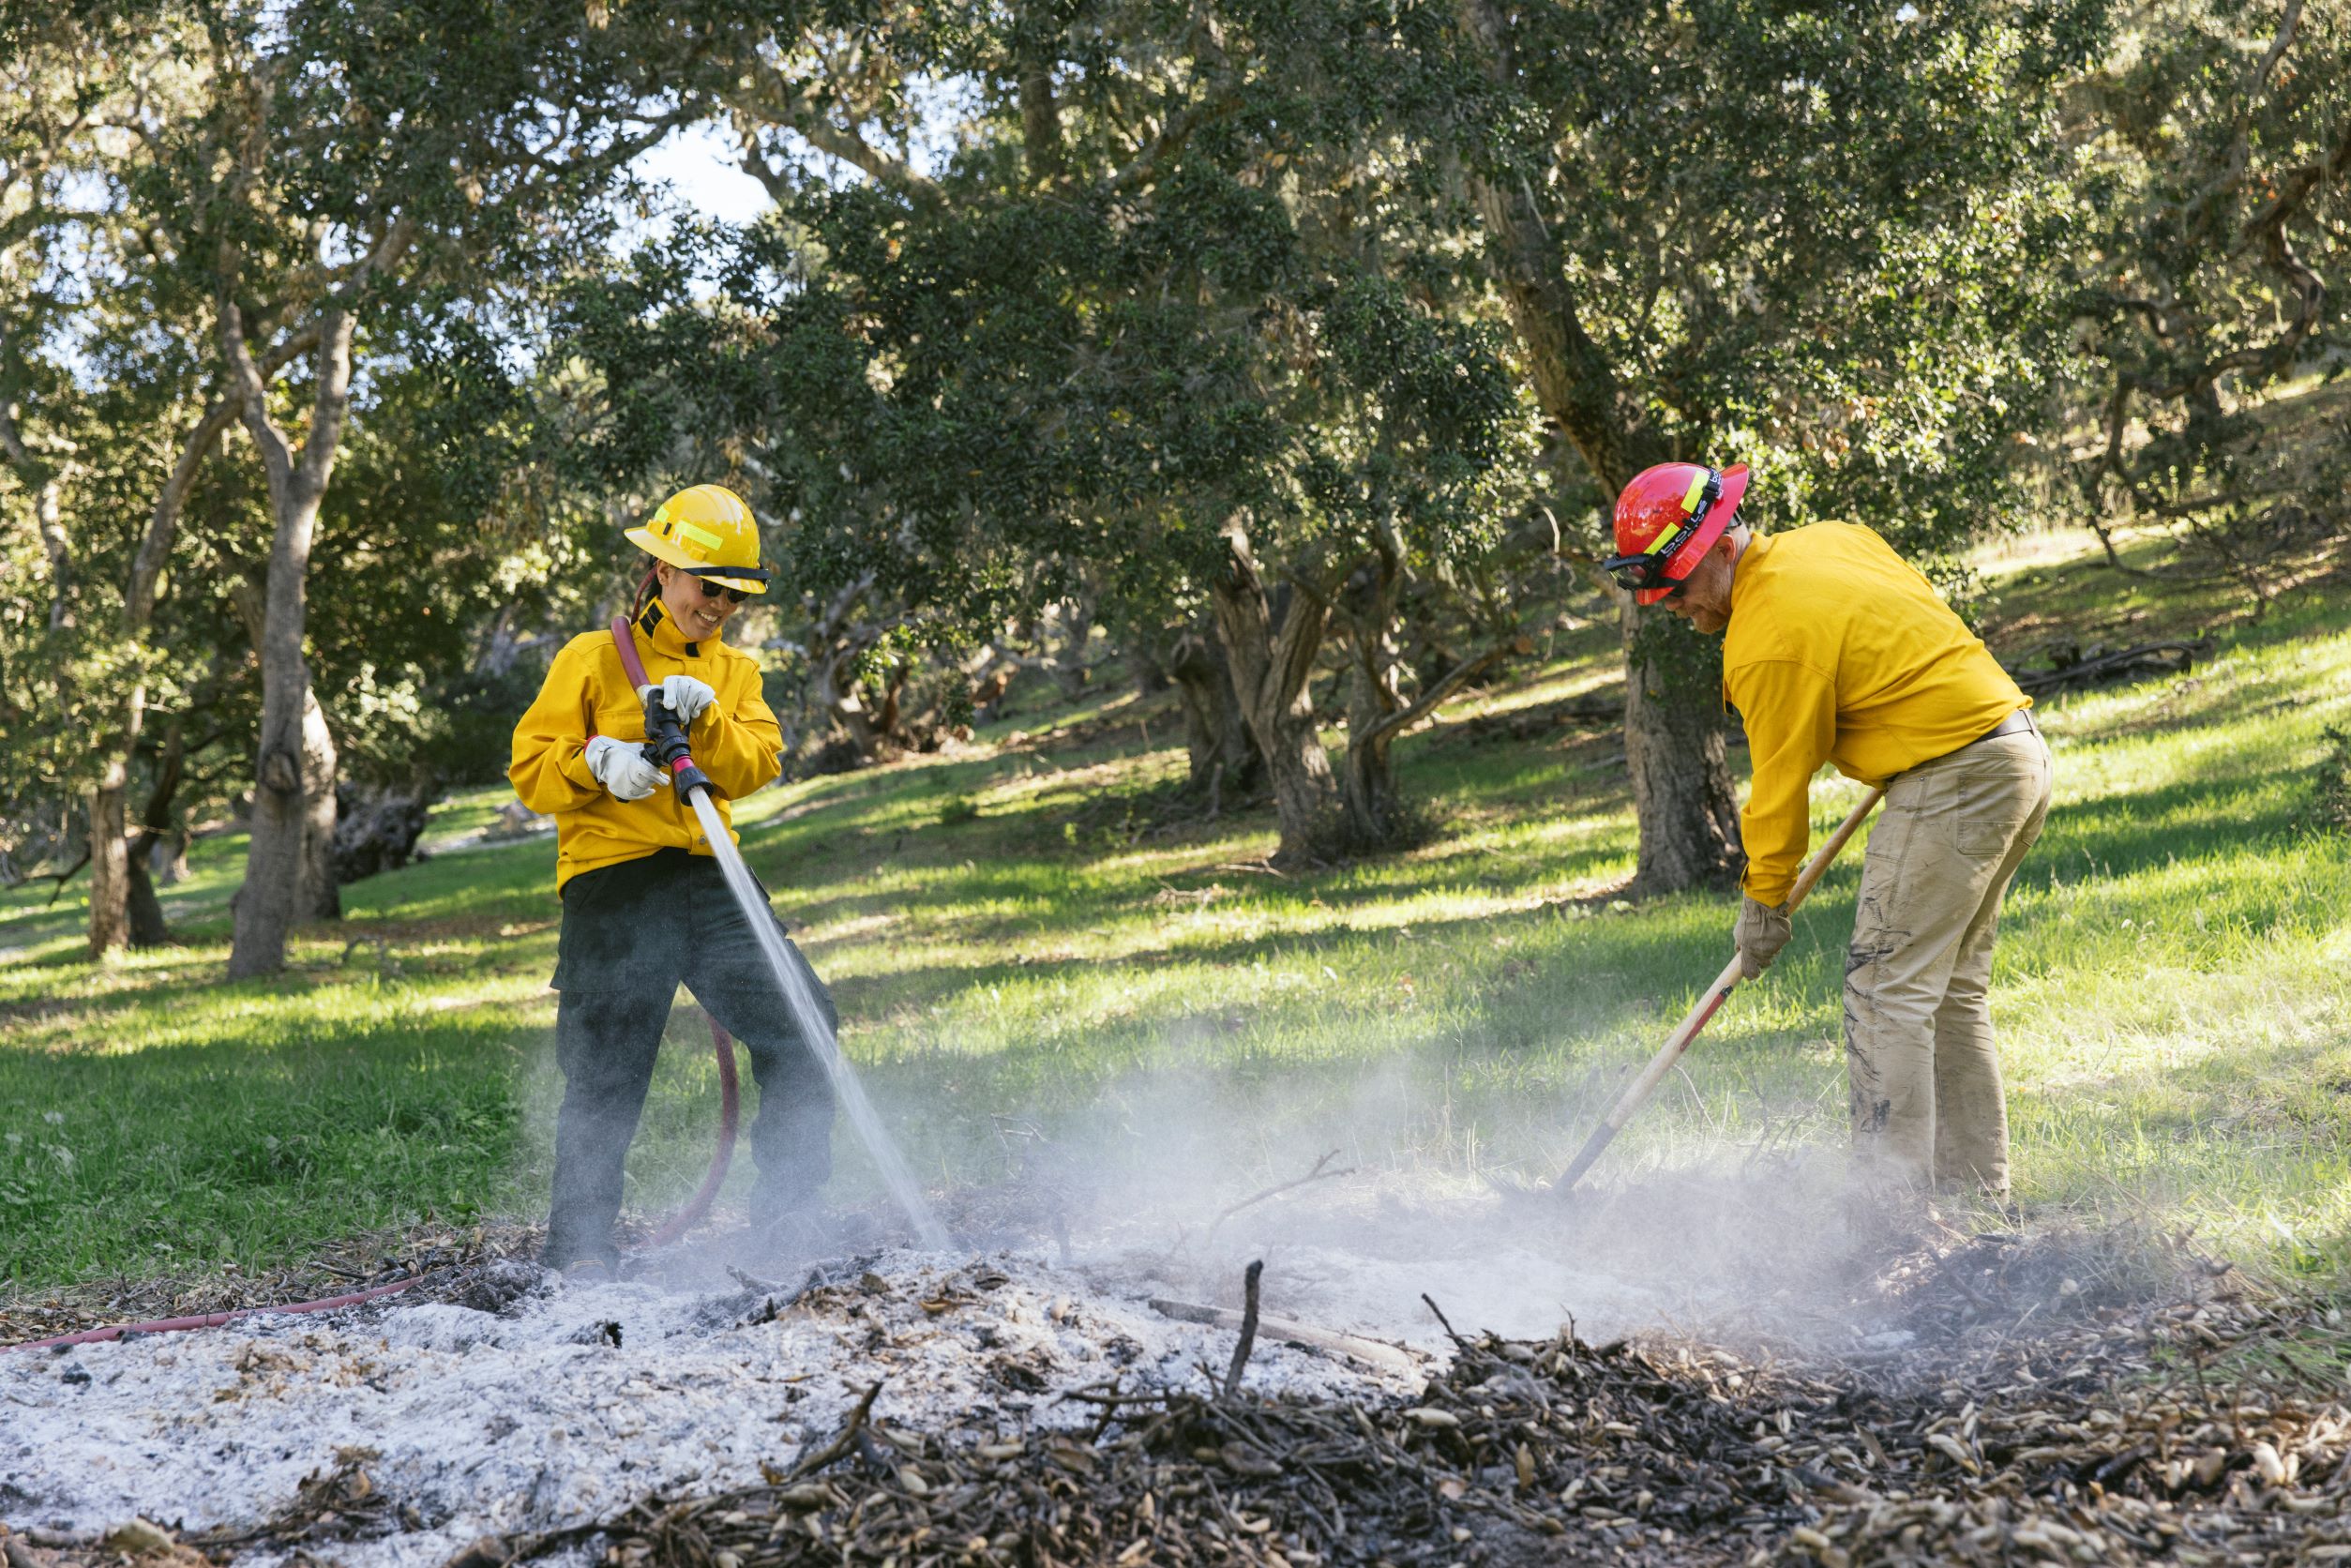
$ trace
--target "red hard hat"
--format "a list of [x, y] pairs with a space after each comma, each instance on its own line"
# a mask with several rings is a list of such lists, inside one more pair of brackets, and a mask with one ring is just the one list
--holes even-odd
[[1617, 551], [1603, 567], [1620, 586], [1634, 590], [1637, 603], [1650, 606], [1666, 596], [1694, 568], [1727, 527], [1747, 487], [1749, 472], [1744, 464], [1720, 470], [1688, 462], [1667, 462], [1646, 469], [1628, 483], [1617, 501], [1613, 519]]

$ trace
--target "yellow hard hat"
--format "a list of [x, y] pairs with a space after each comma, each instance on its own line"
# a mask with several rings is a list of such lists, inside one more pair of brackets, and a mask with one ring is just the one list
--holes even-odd
[[763, 594], [773, 572], [761, 565], [756, 521], [748, 505], [730, 489], [705, 483], [682, 490], [664, 503], [645, 524], [625, 531], [625, 537], [658, 560], [700, 576], [723, 580], [749, 594]]

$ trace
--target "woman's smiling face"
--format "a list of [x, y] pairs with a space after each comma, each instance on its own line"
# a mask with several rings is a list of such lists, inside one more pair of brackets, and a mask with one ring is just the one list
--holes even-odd
[[700, 642], [718, 638], [727, 620], [740, 607], [722, 591], [704, 594], [705, 583], [717, 590], [718, 580], [708, 580], [664, 563], [656, 566], [664, 609], [688, 641]]

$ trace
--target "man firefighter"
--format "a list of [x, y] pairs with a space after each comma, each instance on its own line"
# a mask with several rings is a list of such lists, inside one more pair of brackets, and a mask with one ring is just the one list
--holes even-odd
[[2050, 797], [2052, 761], [2022, 691], [1919, 573], [1866, 526], [1824, 521], [1760, 537], [1735, 515], [1748, 483], [1748, 470], [1667, 462], [1635, 476], [1615, 506], [1616, 554], [1605, 568], [1643, 605], [1660, 604], [1705, 634], [1723, 633], [1724, 692], [1745, 724], [1754, 782], [1740, 822], [1747, 860], [1735, 938], [1746, 978], [1761, 975], [1791, 937], [1786, 903], [1809, 839], [1808, 782], [1822, 763], [1888, 792], [1866, 853], [1843, 999], [1856, 1175], [1868, 1186], [2006, 1196], [2010, 1178], [2006, 1106], [1986, 996], [2002, 895], [2042, 829]]
[[[714, 1020], [748, 1048], [761, 1104], [749, 1138], [759, 1171], [751, 1214], [770, 1224], [805, 1210], [830, 1172], [831, 1089], [815, 1043], [801, 1038], [755, 934], [725, 882], [699, 818], [643, 753], [645, 696], [632, 685], [609, 630], [577, 636], [555, 656], [540, 691], [515, 729], [509, 778], [527, 807], [556, 818], [562, 920], [555, 973], [557, 1053], [565, 1086], [557, 1123], [553, 1191], [543, 1260], [556, 1269], [587, 1262], [618, 1269], [612, 1229], [622, 1200], [624, 1167], [677, 987], [683, 982]], [[722, 637], [730, 616], [768, 584], [752, 512], [731, 490], [702, 484], [677, 493], [626, 537], [652, 557], [632, 610], [630, 633], [652, 696], [676, 715], [729, 824], [731, 804], [776, 777], [781, 740], [754, 660]], [[832, 1002], [794, 947], [784, 944], [829, 1015]]]

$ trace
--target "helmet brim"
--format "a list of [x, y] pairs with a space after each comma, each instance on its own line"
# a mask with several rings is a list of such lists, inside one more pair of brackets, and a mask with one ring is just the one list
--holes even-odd
[[640, 525], [625, 530], [625, 538], [657, 560], [696, 575], [724, 578], [744, 592], [752, 595], [763, 595], [767, 589], [767, 575], [751, 575], [761, 568], [742, 568], [744, 575], [736, 576], [736, 568], [716, 567], [688, 554], [673, 542], [653, 533], [650, 528]]

